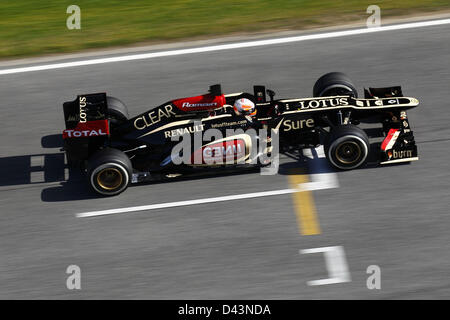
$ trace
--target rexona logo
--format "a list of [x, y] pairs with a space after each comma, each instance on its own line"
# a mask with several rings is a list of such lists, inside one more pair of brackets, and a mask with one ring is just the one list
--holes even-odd
[[199, 150], [196, 151], [192, 156], [192, 164], [213, 164], [232, 163], [239, 159], [243, 159], [246, 154], [245, 148], [245, 144], [244, 140], [240, 139], [231, 140], [215, 143], [204, 146]]
[[217, 106], [217, 102], [203, 103], [192, 103], [192, 104], [188, 102], [184, 102], [182, 105], [183, 108], [203, 107], [210, 107]]

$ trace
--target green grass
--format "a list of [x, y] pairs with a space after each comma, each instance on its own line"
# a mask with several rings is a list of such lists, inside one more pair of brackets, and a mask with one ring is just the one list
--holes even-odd
[[[358, 22], [363, 22], [367, 19], [366, 8], [372, 4], [380, 5], [383, 17], [406, 15], [414, 13], [434, 12], [444, 9], [450, 9], [449, 0], [309, 0], [168, 0], [48, 0], [44, 1], [30, 0], [1, 0], [0, 5], [0, 58], [4, 58], [77, 51], [93, 48], [128, 45], [135, 43], [155, 43], [187, 38], [212, 37], [220, 35], [282, 29], [301, 29], [320, 26]], [[81, 9], [81, 30], [68, 30], [66, 26], [67, 13], [66, 8], [72, 4], [77, 4]]]

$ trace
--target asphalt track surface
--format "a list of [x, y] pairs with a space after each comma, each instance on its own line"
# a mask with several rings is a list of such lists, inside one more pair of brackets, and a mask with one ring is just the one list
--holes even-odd
[[[450, 298], [449, 198], [450, 182], [449, 146], [450, 25], [421, 28], [206, 53], [7, 75], [0, 76], [1, 117], [0, 136], [0, 298], [42, 298], [247, 299], [382, 299]], [[258, 172], [179, 181], [161, 184], [133, 186], [119, 196], [107, 199], [98, 198], [87, 191], [85, 182], [74, 173], [65, 184], [58, 181], [64, 177], [58, 149], [41, 147], [41, 137], [60, 133], [63, 128], [62, 103], [82, 93], [106, 91], [127, 103], [132, 115], [176, 97], [191, 96], [204, 92], [210, 84], [221, 83], [225, 92], [252, 91], [252, 84], [264, 84], [276, 91], [278, 97], [311, 96], [313, 82], [321, 75], [331, 71], [341, 71], [350, 75], [361, 91], [364, 86], [402, 85], [405, 95], [418, 97], [422, 105], [408, 113], [418, 143], [420, 160], [412, 164], [338, 172], [339, 188], [313, 191], [313, 196], [321, 232], [317, 235], [300, 235], [292, 194], [78, 219], [75, 214], [82, 212], [289, 188], [287, 171], [274, 176], [262, 176]], [[307, 282], [328, 277], [323, 254], [299, 254], [300, 250], [341, 245], [352, 281], [311, 287]], [[381, 269], [381, 290], [368, 290], [366, 285], [368, 265], [378, 265]], [[66, 269], [70, 264], [81, 267], [81, 290], [68, 290]], [[305, 162], [283, 157], [283, 168], [304, 167]], [[46, 183], [30, 183], [40, 175]]]

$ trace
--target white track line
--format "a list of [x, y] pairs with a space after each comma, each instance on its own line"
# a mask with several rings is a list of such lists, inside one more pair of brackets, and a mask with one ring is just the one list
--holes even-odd
[[364, 34], [388, 31], [434, 26], [450, 24], [450, 19], [435, 20], [409, 23], [400, 24], [371, 28], [367, 28], [323, 33], [308, 35], [297, 36], [274, 39], [249, 41], [229, 44], [209, 46], [195, 48], [174, 50], [121, 56], [85, 60], [62, 63], [49, 64], [36, 66], [6, 69], [0, 70], [0, 75], [57, 69], [74, 67], [126, 61], [149, 59], [160, 57], [172, 56], [207, 52], [227, 50], [242, 48], [280, 44], [312, 40], [341, 37]]
[[330, 246], [332, 247], [327, 247], [308, 249], [300, 250], [300, 254], [324, 253], [326, 266], [328, 271], [329, 277], [325, 279], [315, 280], [309, 281], [306, 283], [310, 286], [324, 285], [342, 283], [351, 281], [351, 277], [345, 255], [344, 248], [341, 246]]
[[[30, 182], [33, 183], [40, 183], [45, 182], [44, 167], [45, 158], [42, 154], [37, 156], [31, 156], [30, 159], [30, 167], [33, 167], [35, 171], [31, 171], [30, 174]], [[35, 170], [40, 169], [39, 172]]]
[[288, 194], [305, 191], [310, 191], [327, 189], [339, 187], [336, 174], [327, 172], [315, 173], [318, 170], [327, 171], [324, 167], [323, 161], [326, 161], [322, 146], [317, 148], [307, 149], [303, 150], [304, 155], [314, 160], [308, 161], [309, 170], [312, 172], [309, 175], [312, 181], [310, 182], [299, 184], [297, 189], [286, 189], [258, 192], [225, 196], [199, 199], [164, 203], [147, 205], [121, 208], [80, 213], [75, 214], [77, 218], [83, 218], [133, 212], [186, 206], [210, 203], [218, 202], [231, 201], [245, 199]]
[[[218, 202], [239, 200], [244, 199], [255, 198], [279, 195], [288, 194], [304, 191], [308, 191], [307, 184], [301, 184], [298, 189], [285, 189], [269, 191], [241, 194], [217, 197], [182, 201], [173, 202], [156, 204], [139, 206], [106, 210], [87, 212], [75, 214], [77, 218], [83, 218], [107, 215], [124, 213], [151, 210], [194, 205]], [[318, 190], [317, 186], [312, 185], [313, 190]], [[321, 189], [325, 189], [323, 185]]]
[[299, 187], [302, 190], [306, 190], [310, 191], [326, 189], [335, 188], [339, 187], [338, 179], [337, 178], [337, 174], [333, 172], [329, 172], [329, 165], [326, 159], [324, 152], [323, 146], [316, 147], [318, 148], [303, 149], [303, 156], [308, 159], [307, 162], [309, 175], [311, 181], [306, 183], [301, 184]]
[[193, 205], [217, 202], [238, 200], [243, 199], [262, 197], [271, 196], [294, 193], [302, 190], [296, 189], [282, 189], [278, 190], [259, 192], [242, 194], [200, 199], [165, 203], [156, 204], [123, 208], [89, 212], [81, 213], [76, 214], [76, 217], [81, 218], [115, 214], [131, 212], [151, 210]]

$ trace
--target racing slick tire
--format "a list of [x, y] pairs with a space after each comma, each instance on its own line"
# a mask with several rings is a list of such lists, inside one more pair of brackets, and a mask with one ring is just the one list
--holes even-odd
[[330, 163], [335, 167], [342, 170], [349, 170], [357, 168], [363, 165], [366, 161], [368, 157], [370, 148], [369, 139], [366, 133], [357, 126], [349, 124], [350, 125], [342, 125], [332, 128], [331, 131], [324, 144], [324, 148], [326, 156]]
[[95, 192], [104, 196], [111, 196], [116, 195], [124, 191], [130, 183], [132, 175], [132, 165], [130, 160], [126, 154], [119, 150], [111, 148], [106, 148], [97, 152], [89, 159], [87, 172], [90, 185]]
[[332, 72], [324, 75], [319, 78], [316, 82], [313, 88], [313, 96], [316, 97], [330, 96], [349, 95], [357, 99], [358, 95], [355, 86], [352, 81], [348, 76], [343, 73], [339, 72]]
[[108, 115], [108, 119], [110, 120], [110, 124], [113, 126], [117, 126], [123, 123], [129, 119], [129, 115], [128, 110], [125, 104], [120, 100], [114, 97], [108, 96], [107, 95]]

